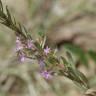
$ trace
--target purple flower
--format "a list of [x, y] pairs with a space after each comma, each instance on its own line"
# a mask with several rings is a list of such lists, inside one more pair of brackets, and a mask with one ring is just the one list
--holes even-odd
[[40, 74], [46, 79], [52, 78], [51, 77], [51, 75], [48, 71], [44, 71]]
[[27, 48], [31, 49], [35, 47], [34, 46], [33, 40], [28, 40], [27, 43]]
[[17, 37], [16, 40], [16, 51], [22, 50], [23, 48], [22, 44], [19, 37]]
[[50, 48], [48, 48], [48, 45], [44, 50], [44, 52], [46, 55], [50, 52]]
[[19, 60], [22, 62], [24, 62], [26, 58], [24, 53], [22, 52], [23, 53], [19, 53]]

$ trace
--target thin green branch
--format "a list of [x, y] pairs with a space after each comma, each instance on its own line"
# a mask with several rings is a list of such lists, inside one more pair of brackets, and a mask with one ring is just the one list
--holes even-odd
[[15, 18], [11, 15], [7, 6], [6, 5], [6, 10], [5, 8], [6, 12], [4, 12], [3, 8], [4, 10], [3, 5], [1, 0], [0, 1], [0, 23], [6, 26], [15, 31], [15, 32], [17, 36], [20, 35], [24, 37], [22, 38], [28, 38], [29, 36], [27, 33], [29, 32], [25, 31], [25, 27], [21, 26], [21, 24], [16, 22]]

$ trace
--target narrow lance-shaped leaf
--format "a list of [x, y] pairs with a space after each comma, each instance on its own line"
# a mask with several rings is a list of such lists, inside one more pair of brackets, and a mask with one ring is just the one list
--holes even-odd
[[87, 68], [88, 66], [88, 62], [87, 57], [84, 51], [79, 47], [75, 45], [70, 44], [66, 44], [65, 46], [64, 44], [64, 47], [75, 55], [77, 56], [81, 63], [82, 62]]
[[6, 6], [6, 8], [7, 16], [8, 20], [12, 22], [12, 19], [10, 13], [8, 9], [8, 6]]
[[89, 50], [88, 54], [95, 62], [96, 64], [96, 52], [90, 51]]
[[1, 0], [0, 1], [0, 11], [3, 12], [3, 6]]
[[74, 64], [73, 65], [74, 67], [72, 67], [70, 63], [66, 61], [66, 59], [64, 57], [60, 58], [64, 61], [62, 62], [66, 64], [63, 64], [66, 66], [64, 67], [68, 69], [67, 70], [65, 69], [66, 70], [61, 70], [62, 74], [63, 75], [70, 79], [74, 82], [75, 82], [83, 88], [88, 89], [89, 88], [88, 81], [84, 74], [79, 71], [75, 68]]

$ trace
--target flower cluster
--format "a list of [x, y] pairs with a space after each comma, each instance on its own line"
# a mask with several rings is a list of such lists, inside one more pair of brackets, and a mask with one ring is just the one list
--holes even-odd
[[[17, 37], [16, 40], [16, 51], [18, 54], [19, 60], [22, 62], [24, 62], [26, 58], [28, 58], [29, 57], [26, 51], [30, 50], [30, 51], [34, 52], [35, 57], [37, 58], [39, 66], [40, 66], [40, 72], [43, 77], [47, 79], [51, 77], [51, 74], [49, 70], [48, 72], [49, 67], [46, 67], [46, 62], [45, 62], [50, 54], [51, 53], [51, 49], [47, 46], [46, 45], [43, 49], [41, 46], [43, 46], [39, 44], [39, 42], [36, 43], [38, 44], [40, 48], [38, 48], [35, 44], [35, 43], [32, 39], [24, 40], [19, 37]], [[35, 55], [36, 52], [38, 54]], [[37, 52], [34, 51], [35, 49], [36, 51]]]
[[22, 41], [20, 37], [16, 37], [16, 52], [18, 53], [19, 59], [21, 62], [24, 62], [27, 57], [26, 51], [24, 50], [29, 49], [35, 50], [35, 46], [33, 42], [33, 40], [29, 40], [29, 39], [24, 41], [23, 39]]
[[[85, 76], [81, 73], [77, 70], [75, 69], [73, 69], [72, 65], [68, 62], [67, 62], [65, 58], [61, 56], [61, 57], [58, 58], [56, 55], [57, 50], [56, 52], [56, 50], [49, 47], [45, 44], [45, 40], [43, 40], [44, 38], [43, 39], [42, 37], [42, 41], [38, 41], [40, 40], [34, 42], [32, 39], [27, 39], [29, 38], [25, 39], [26, 38], [22, 39], [21, 37], [17, 37], [16, 40], [16, 51], [18, 54], [19, 60], [22, 62], [24, 62], [26, 58], [29, 58], [31, 53], [31, 58], [33, 55], [38, 62], [39, 67], [40, 65], [40, 73], [42, 76], [43, 77], [46, 79], [50, 79], [54, 74], [55, 72], [58, 76], [58, 74], [62, 75], [62, 74], [69, 78], [69, 79], [74, 80], [78, 80], [75, 82], [79, 83], [82, 82], [85, 88], [88, 88], [88, 86], [86, 82], [87, 80]], [[80, 74], [82, 75], [79, 79], [78, 75], [75, 73], [73, 72], [77, 72], [80, 76]]]

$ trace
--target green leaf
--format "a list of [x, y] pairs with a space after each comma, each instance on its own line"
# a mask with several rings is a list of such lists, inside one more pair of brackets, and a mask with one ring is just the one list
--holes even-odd
[[6, 9], [7, 15], [8, 20], [12, 22], [12, 20], [8, 7], [6, 5]]
[[79, 71], [76, 69], [73, 70], [72, 68], [69, 68], [70, 77], [72, 78], [73, 76], [73, 81], [77, 82], [78, 84], [79, 85], [80, 85], [85, 88], [87, 88], [85, 89], [89, 88], [88, 81], [84, 74]]
[[3, 8], [2, 1], [0, 0], [0, 11], [3, 12]]
[[72, 53], [77, 56], [80, 61], [81, 62], [87, 67], [88, 67], [88, 63], [87, 56], [83, 50], [79, 47], [75, 45], [70, 44], [66, 44], [65, 46], [64, 44], [64, 48], [65, 48]]
[[68, 63], [68, 62], [65, 58], [61, 56], [61, 58], [63, 62], [65, 69], [68, 70], [66, 69], [70, 66], [71, 67], [70, 63]]
[[44, 31], [43, 30], [39, 30], [38, 33], [39, 36], [44, 37]]
[[71, 57], [71, 63], [69, 59], [67, 60], [63, 57], [61, 57], [62, 61], [63, 61], [64, 67], [65, 69], [60, 72], [64, 74], [63, 75], [70, 79], [79, 86], [85, 89], [88, 89], [89, 87], [88, 81], [84, 74], [79, 71], [76, 69], [74, 63], [73, 65], [74, 61], [73, 63], [72, 60], [73, 62], [71, 54], [68, 53], [68, 59], [70, 56], [70, 59]]
[[61, 75], [63, 75], [71, 80], [80, 87], [85, 88], [83, 89], [88, 89], [89, 87], [88, 81], [84, 74], [77, 70], [78, 69], [74, 69], [71, 67], [67, 67], [67, 70], [60, 70]]
[[38, 51], [42, 53], [43, 50], [39, 43], [40, 42], [35, 42], [36, 48], [37, 46]]
[[90, 51], [88, 52], [89, 56], [95, 61], [96, 64], [96, 52]]

